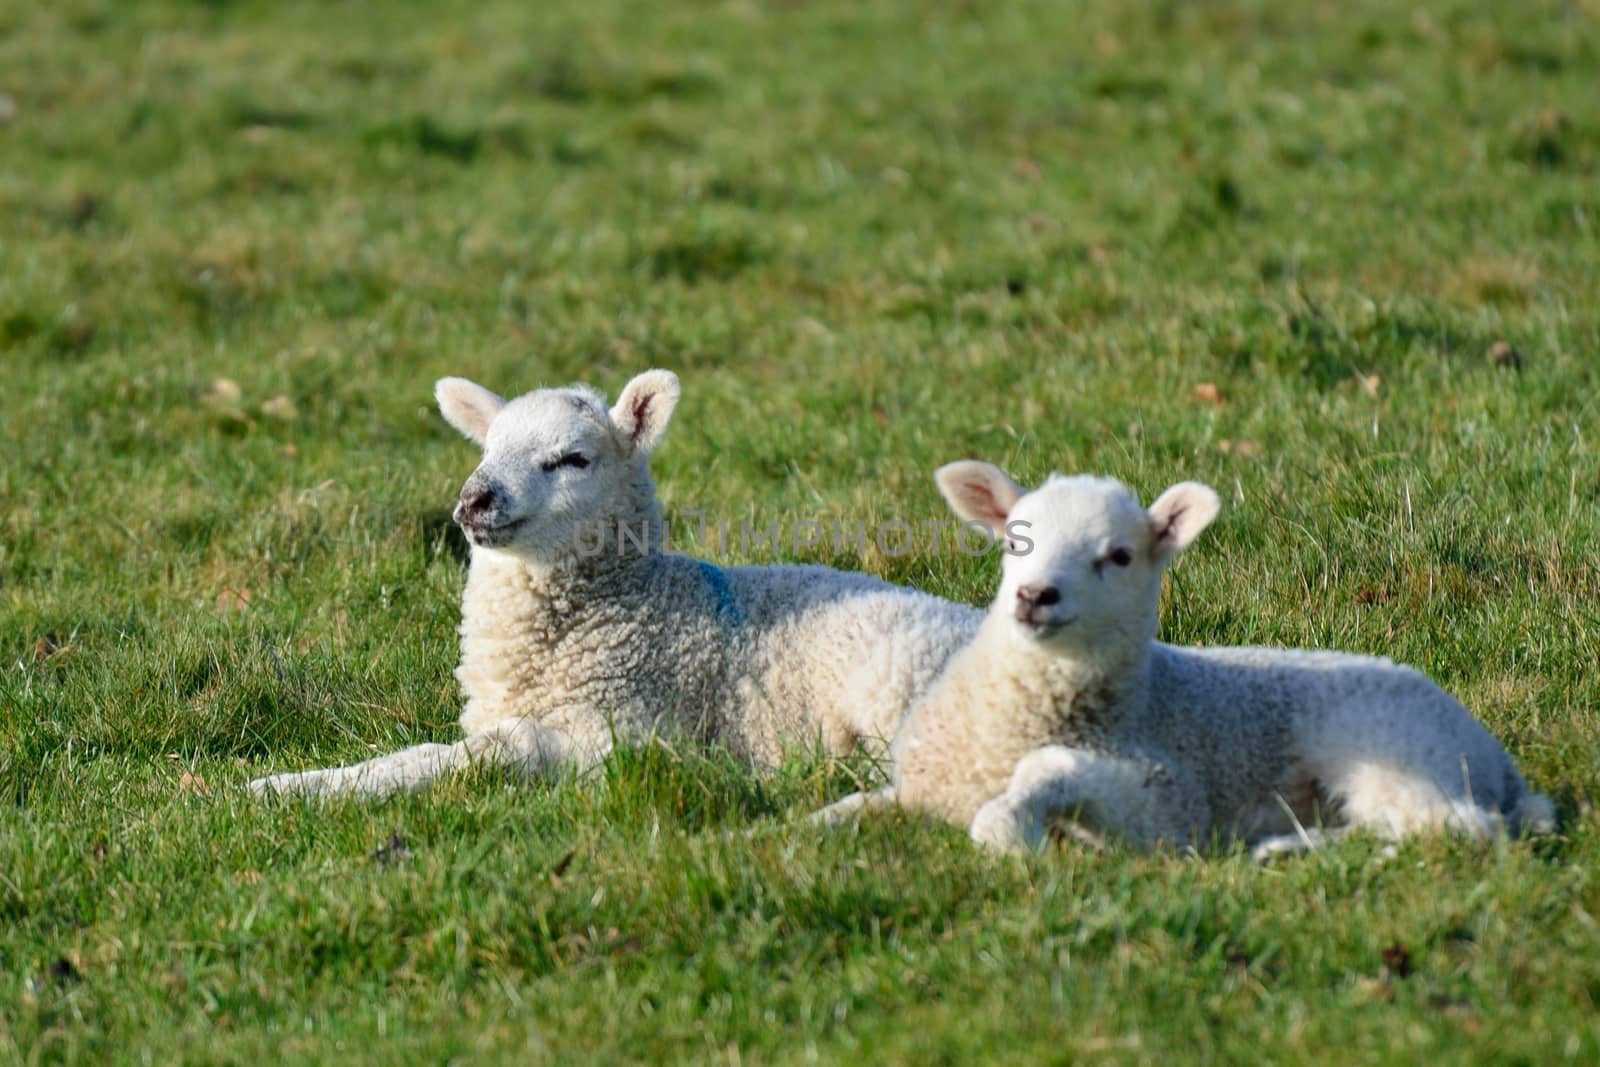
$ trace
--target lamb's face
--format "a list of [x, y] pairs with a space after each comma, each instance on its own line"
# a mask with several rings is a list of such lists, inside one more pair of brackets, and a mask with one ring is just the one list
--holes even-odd
[[1159, 595], [1164, 561], [1151, 553], [1155, 534], [1148, 516], [1131, 492], [1113, 480], [1081, 476], [1068, 478], [1055, 477], [1017, 502], [1007, 517], [1014, 543], [1004, 556], [1002, 581], [993, 609], [1009, 618], [1018, 636], [1028, 641], [1055, 642], [1074, 646], [1098, 645], [1145, 638]]
[[495, 416], [485, 439], [483, 460], [464, 485], [452, 517], [475, 545], [504, 549], [518, 547], [528, 554], [577, 543], [584, 525], [617, 515], [613, 504], [620, 483], [626, 483], [631, 457], [625, 456], [609, 425], [605, 409], [596, 397], [579, 390], [540, 390], [511, 401]]
[[608, 411], [600, 395], [584, 387], [538, 390], [508, 402], [463, 379], [443, 379], [436, 389], [442, 413], [461, 431], [484, 445], [483, 460], [464, 484], [453, 517], [473, 545], [505, 551], [535, 561], [556, 561], [579, 553], [615, 550], [618, 546], [617, 521], [638, 516], [652, 491], [646, 470], [649, 450], [661, 439], [678, 395], [677, 378], [666, 371], [651, 371], [635, 379], [625, 389], [616, 407]]
[[1114, 651], [1153, 636], [1163, 570], [1214, 518], [1221, 504], [1213, 491], [1196, 483], [1182, 483], [1169, 489], [1147, 512], [1127, 487], [1110, 478], [1054, 476], [1031, 494], [990, 464], [963, 462], [939, 470], [939, 485], [958, 516], [986, 523], [1006, 544], [1001, 585], [991, 610], [1019, 641], [1091, 656]]

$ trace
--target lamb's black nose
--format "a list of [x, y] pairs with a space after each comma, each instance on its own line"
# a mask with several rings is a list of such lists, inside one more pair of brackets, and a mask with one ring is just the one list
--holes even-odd
[[1036, 608], [1052, 606], [1060, 601], [1060, 592], [1056, 587], [1048, 585], [1042, 586], [1029, 586], [1018, 587], [1016, 595], [1015, 616], [1019, 621], [1032, 622]]
[[471, 520], [482, 516], [494, 508], [496, 499], [493, 489], [485, 487], [469, 485], [462, 490], [457, 511], [457, 520]]

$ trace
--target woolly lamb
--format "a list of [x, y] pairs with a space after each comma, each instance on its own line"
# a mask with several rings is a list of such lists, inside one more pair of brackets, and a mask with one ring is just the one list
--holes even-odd
[[662, 521], [646, 459], [663, 437], [680, 392], [676, 376], [656, 369], [633, 378], [609, 412], [601, 395], [584, 386], [538, 390], [508, 402], [464, 378], [443, 378], [435, 391], [443, 417], [485, 449], [482, 462], [466, 481], [453, 517], [472, 545], [461, 622], [462, 743], [421, 745], [353, 766], [278, 775], [250, 783], [255, 792], [380, 794], [421, 787], [452, 768], [488, 761], [533, 777], [563, 764], [583, 769], [603, 760], [615, 738], [638, 739], [657, 731], [725, 747], [759, 766], [772, 766], [787, 748], [822, 743], [829, 753], [844, 753], [859, 743], [886, 744], [909, 706], [980, 625], [980, 612], [869, 577], [806, 564], [726, 568], [662, 550]]
[[1390, 839], [1415, 830], [1446, 829], [1474, 836], [1544, 831], [1553, 824], [1548, 799], [1529, 791], [1511, 758], [1463, 706], [1416, 670], [1379, 658], [1342, 653], [1249, 648], [1186, 649], [1153, 641], [1164, 568], [1213, 521], [1221, 505], [1213, 490], [1191, 481], [1168, 488], [1146, 512], [1129, 489], [1111, 479], [1055, 476], [1030, 494], [989, 463], [959, 462], [938, 471], [940, 489], [956, 513], [1010, 539], [1000, 590], [973, 644], [958, 655], [908, 719], [894, 743], [895, 788], [849, 799], [825, 814], [830, 818], [892, 799], [969, 827], [974, 840], [1005, 849], [1038, 846], [1051, 832], [1117, 836], [1139, 846], [1200, 844], [1214, 837], [1251, 844], [1258, 857], [1313, 847], [1321, 840], [1359, 826]]

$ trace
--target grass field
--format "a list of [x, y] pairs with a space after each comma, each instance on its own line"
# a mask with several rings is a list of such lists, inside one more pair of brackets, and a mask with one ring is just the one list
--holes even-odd
[[[8, 0], [0, 15], [0, 1061], [669, 1061], [1541, 1063], [1600, 1059], [1600, 450], [1600, 3], [1561, 3], [977, 2], [138, 3]], [[447, 513], [477, 455], [431, 409], [433, 379], [461, 373], [505, 391], [583, 379], [611, 391], [647, 365], [676, 369], [686, 394], [654, 467], [668, 511], [750, 519], [938, 517], [933, 466], [978, 455], [1034, 481], [1053, 469], [1114, 473], [1148, 495], [1181, 478], [1206, 479], [1226, 496], [1224, 516], [1170, 576], [1162, 633], [1169, 641], [1342, 647], [1410, 660], [1462, 696], [1560, 805], [1562, 832], [1541, 844], [1408, 843], [1389, 861], [1362, 839], [1263, 870], [1242, 858], [1061, 851], [1021, 863], [977, 855], [957, 831], [896, 817], [828, 838], [790, 822], [871, 770], [802, 759], [763, 779], [716, 755], [623, 752], [595, 779], [522, 788], [486, 772], [388, 803], [255, 804], [245, 779], [455, 736], [455, 616], [465, 548]], [[822, 546], [809, 555], [975, 603], [988, 600], [995, 561]]]

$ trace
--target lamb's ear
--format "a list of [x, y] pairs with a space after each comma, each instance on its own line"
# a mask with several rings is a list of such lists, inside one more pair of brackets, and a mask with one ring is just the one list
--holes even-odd
[[677, 376], [671, 372], [657, 369], [643, 372], [626, 385], [610, 413], [610, 419], [631, 454], [649, 454], [663, 439], [673, 411], [680, 395], [680, 388]]
[[954, 513], [963, 520], [981, 522], [997, 537], [1004, 536], [1007, 516], [1026, 490], [995, 465], [978, 461], [958, 461], [939, 468], [934, 475], [941, 493]]
[[1153, 534], [1150, 550], [1151, 559], [1159, 564], [1168, 562], [1195, 540], [1198, 536], [1218, 515], [1221, 505], [1220, 497], [1210, 488], [1197, 482], [1181, 482], [1167, 489], [1151, 506], [1148, 512]]
[[436, 382], [435, 395], [441, 413], [454, 428], [480, 445], [484, 443], [491, 421], [507, 403], [501, 397], [479, 385], [463, 378], [447, 377]]

